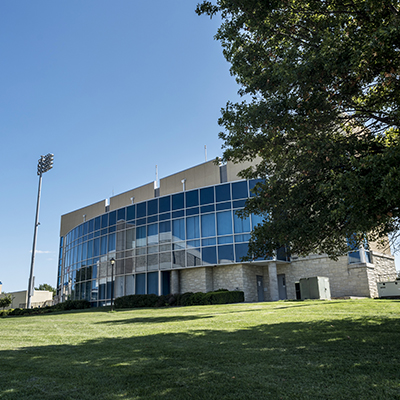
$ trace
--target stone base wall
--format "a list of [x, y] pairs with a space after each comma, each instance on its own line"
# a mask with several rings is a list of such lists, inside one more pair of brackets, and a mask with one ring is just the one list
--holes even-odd
[[296, 299], [296, 292], [295, 283], [304, 278], [320, 276], [329, 278], [331, 297], [353, 296], [368, 297], [377, 297], [377, 283], [383, 276], [391, 276], [394, 280], [396, 272], [394, 261], [394, 257], [385, 254], [373, 253], [374, 264], [365, 263], [349, 264], [347, 256], [339, 257], [338, 261], [332, 260], [325, 256], [316, 255], [294, 260], [290, 263], [276, 263], [276, 273], [273, 264], [262, 265], [258, 264], [231, 264], [208, 267], [202, 267], [179, 270], [179, 292], [206, 292], [223, 288], [230, 290], [242, 290], [245, 295], [245, 302], [258, 302], [257, 281], [257, 275], [263, 276], [263, 285], [264, 301], [276, 300], [277, 286], [276, 275], [285, 274], [287, 299]]

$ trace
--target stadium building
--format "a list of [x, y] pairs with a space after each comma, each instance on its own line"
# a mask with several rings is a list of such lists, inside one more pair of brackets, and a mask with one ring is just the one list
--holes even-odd
[[[355, 296], [377, 297], [377, 281], [394, 279], [396, 274], [394, 259], [388, 250], [380, 250], [371, 243], [368, 249], [362, 248], [334, 261], [323, 255], [314, 255], [304, 258], [294, 256], [288, 257], [283, 249], [278, 249], [274, 258], [242, 263], [241, 258], [246, 255], [251, 229], [262, 220], [259, 216], [252, 215], [246, 219], [240, 219], [235, 212], [242, 208], [257, 180], [242, 180], [236, 173], [249, 165], [228, 163], [219, 166], [210, 161], [153, 182], [61, 216], [57, 294], [60, 301], [71, 299], [88, 299], [94, 307], [110, 304], [112, 282], [114, 286], [114, 297], [132, 294], [162, 294], [192, 292], [206, 292], [222, 288], [244, 291], [246, 302], [268, 301], [299, 298], [299, 281], [303, 278], [328, 277], [332, 297]], [[115, 259], [115, 265], [111, 265], [110, 259]]]

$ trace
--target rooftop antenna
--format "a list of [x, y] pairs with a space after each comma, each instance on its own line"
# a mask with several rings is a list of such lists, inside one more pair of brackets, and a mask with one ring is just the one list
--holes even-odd
[[204, 145], [205, 158], [205, 162], [207, 162], [207, 147], [208, 146]]

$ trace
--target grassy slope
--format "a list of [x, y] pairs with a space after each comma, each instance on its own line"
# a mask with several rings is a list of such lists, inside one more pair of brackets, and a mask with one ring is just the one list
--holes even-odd
[[0, 399], [213, 399], [400, 399], [400, 358], [399, 354], [400, 330], [400, 302], [395, 300], [368, 300], [323, 302], [319, 301], [243, 304], [161, 309], [149, 309], [109, 312], [103, 310], [25, 317], [0, 319], [1, 334], [0, 347]]

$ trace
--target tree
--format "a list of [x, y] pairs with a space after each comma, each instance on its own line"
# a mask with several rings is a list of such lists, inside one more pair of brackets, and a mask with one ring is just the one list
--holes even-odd
[[53, 298], [56, 294], [56, 289], [51, 286], [52, 285], [46, 284], [40, 284], [39, 287], [35, 287], [35, 290], [42, 290], [49, 291], [53, 293]]
[[262, 178], [253, 191], [258, 195], [248, 201], [242, 215], [255, 213], [263, 216], [263, 222], [253, 230], [248, 253], [260, 257], [271, 255], [275, 249], [285, 243], [296, 254], [325, 253], [334, 258], [348, 251], [348, 244], [352, 247], [361, 245], [365, 240], [384, 241], [388, 234], [395, 234], [399, 230], [400, 166], [400, 23], [399, 0], [313, 0], [306, 2], [295, 0], [217, 0], [215, 4], [207, 0], [197, 6], [196, 13], [212, 16], [220, 12], [223, 21], [215, 37], [222, 42], [224, 57], [231, 63], [230, 71], [236, 78], [245, 101], [235, 104], [228, 102], [218, 122], [225, 130], [219, 134], [224, 143], [223, 160], [237, 162], [258, 159], [257, 166], [241, 171], [242, 178]]
[[12, 295], [10, 294], [3, 294], [1, 298], [0, 296], [0, 306], [3, 310], [7, 307], [9, 307], [12, 303]]

